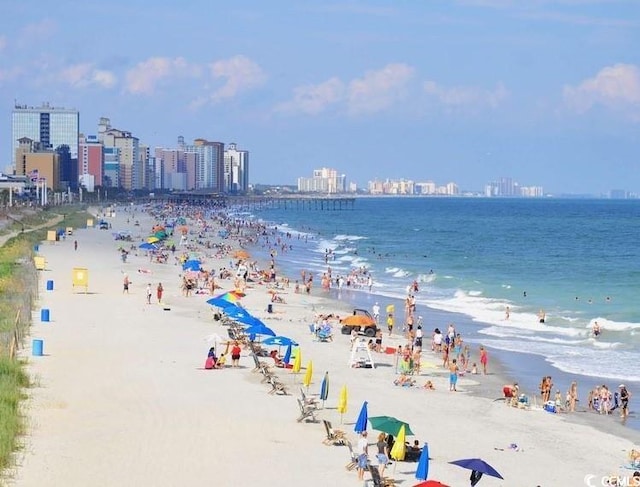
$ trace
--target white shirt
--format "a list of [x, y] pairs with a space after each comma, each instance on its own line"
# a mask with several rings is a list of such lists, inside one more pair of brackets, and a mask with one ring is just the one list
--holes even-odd
[[362, 436], [361, 436], [357, 444], [357, 452], [359, 455], [362, 454], [367, 454], [368, 444], [367, 438]]

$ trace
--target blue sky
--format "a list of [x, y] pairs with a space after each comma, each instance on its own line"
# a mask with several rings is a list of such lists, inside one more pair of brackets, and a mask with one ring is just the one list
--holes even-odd
[[187, 2], [135, 0], [109, 2], [58, 0], [54, 9], [47, 0], [0, 1], [0, 114], [0, 156], [10, 160], [10, 116], [14, 101], [35, 106], [43, 101], [80, 110], [82, 132], [96, 133], [99, 116], [109, 116], [114, 127], [130, 131], [151, 146], [175, 147], [177, 136], [232, 142], [251, 152], [251, 183], [295, 183], [297, 176], [309, 176], [313, 168], [333, 167], [361, 186], [371, 179], [402, 178], [445, 184], [453, 180], [463, 189], [475, 190], [500, 177], [511, 177], [525, 185], [539, 185], [552, 192], [597, 193], [619, 188], [640, 193], [640, 0], [519, 0], [307, 1], [191, 0]]

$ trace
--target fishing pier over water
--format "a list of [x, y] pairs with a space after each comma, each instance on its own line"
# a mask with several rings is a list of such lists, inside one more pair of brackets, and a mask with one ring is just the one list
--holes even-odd
[[172, 203], [222, 207], [236, 206], [251, 209], [278, 209], [336, 211], [354, 210], [356, 197], [323, 195], [222, 195], [210, 193], [180, 192], [155, 199], [165, 200]]

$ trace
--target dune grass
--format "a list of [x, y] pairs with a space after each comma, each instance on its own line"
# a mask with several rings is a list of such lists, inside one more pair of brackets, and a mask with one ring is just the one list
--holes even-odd
[[10, 465], [12, 454], [18, 447], [18, 438], [24, 434], [25, 423], [20, 411], [21, 403], [26, 397], [24, 390], [29, 387], [29, 379], [20, 361], [13, 360], [4, 355], [0, 360], [0, 470], [4, 470]]
[[[0, 247], [0, 473], [12, 465], [13, 454], [19, 447], [19, 438], [26, 433], [26, 427], [21, 408], [26, 396], [26, 390], [31, 384], [23, 361], [10, 358], [11, 345], [15, 333], [20, 338], [24, 336], [30, 324], [31, 314], [37, 295], [38, 275], [33, 262], [34, 246], [47, 238], [47, 230], [69, 227], [82, 228], [86, 225], [86, 220], [92, 216], [79, 207], [57, 207], [52, 210], [26, 214], [17, 223], [13, 222], [8, 230], [18, 234]], [[50, 228], [45, 227], [31, 230], [59, 216], [64, 216], [63, 220]]]

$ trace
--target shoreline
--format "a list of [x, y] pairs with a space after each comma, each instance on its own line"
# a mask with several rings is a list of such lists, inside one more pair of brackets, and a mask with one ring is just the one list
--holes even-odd
[[[142, 251], [133, 253], [126, 264], [119, 262], [111, 232], [88, 229], [77, 231], [78, 253], [69, 242], [42, 247], [51, 267], [40, 279], [56, 279], [55, 291], [41, 293], [40, 305], [51, 309], [52, 323], [33, 322], [32, 335], [46, 340], [44, 357], [28, 357], [29, 371], [38, 379], [28, 404], [29, 431], [12, 485], [84, 485], [98, 477], [104, 486], [141, 485], [198, 485], [204, 477], [223, 485], [255, 485], [286, 459], [288, 467], [278, 472], [278, 480], [300, 485], [355, 485], [356, 475], [343, 469], [349, 455], [345, 447], [325, 447], [322, 423], [296, 423], [297, 398], [302, 378], [286, 370], [276, 370], [292, 396], [268, 395], [268, 387], [253, 370], [252, 360], [243, 352], [239, 368], [209, 371], [202, 370], [211, 334], [226, 336], [226, 329], [212, 318], [212, 308], [204, 302], [209, 296], [183, 296], [178, 285], [182, 270], [173, 264], [152, 264]], [[622, 463], [630, 442], [587, 426], [558, 427], [563, 418], [546, 413], [509, 408], [470, 393], [475, 386], [494, 379], [493, 374], [482, 381], [468, 375], [460, 378], [458, 394], [446, 391], [447, 379], [442, 370], [425, 368], [420, 380], [433, 379], [436, 391], [394, 386], [393, 356], [377, 355], [375, 370], [348, 367], [349, 339], [336, 330], [333, 343], [314, 342], [307, 326], [316, 313], [349, 310], [344, 302], [318, 295], [283, 293], [286, 304], [274, 304], [274, 313], [267, 313], [269, 298], [267, 286], [254, 284], [242, 300], [246, 308], [278, 333], [299, 341], [304, 368], [313, 359], [314, 373], [309, 395], [316, 395], [325, 370], [332, 381], [327, 406], [318, 412], [319, 419], [328, 419], [355, 443], [353, 425], [363, 400], [369, 401], [369, 416], [390, 415], [409, 421], [417, 439], [428, 442], [431, 455], [430, 477], [452, 485], [462, 485], [469, 473], [447, 462], [480, 455], [502, 473], [506, 480], [491, 485], [512, 486], [515, 478], [531, 479], [532, 485], [579, 485], [586, 474], [608, 475]], [[74, 293], [69, 283], [70, 267], [84, 265], [90, 269], [90, 294]], [[145, 286], [163, 280], [168, 310], [145, 303]], [[414, 483], [415, 463], [395, 462], [385, 473], [410, 486]], [[343, 384], [349, 387], [349, 408], [344, 418], [336, 411], [338, 392]], [[206, 252], [205, 268], [227, 267], [230, 253], [217, 256]], [[593, 440], [592, 459], [566, 449], [563, 445], [579, 445]], [[129, 229], [144, 238], [143, 231], [124, 224], [125, 214], [112, 219], [114, 231]], [[122, 292], [122, 272], [128, 272], [133, 282], [128, 296]], [[247, 444], [260, 452], [247, 470]], [[550, 442], [535, 433], [545, 430], [557, 441]], [[511, 442], [522, 446], [519, 452], [504, 451]], [[222, 292], [233, 287], [232, 280], [221, 280]], [[385, 341], [398, 344], [404, 339], [385, 336]], [[145, 214], [142, 229], [155, 223]], [[226, 242], [239, 246], [236, 237]]]
[[[542, 356], [493, 348], [489, 345], [484, 344], [490, 353], [491, 368], [495, 370], [498, 378], [494, 391], [490, 390], [478, 392], [480, 396], [494, 399], [502, 394], [502, 385], [519, 382], [521, 392], [525, 393], [540, 403], [538, 386], [542, 375], [552, 375], [555, 383], [554, 389], [560, 389], [563, 396], [573, 380], [577, 380], [579, 393], [578, 412], [561, 414], [581, 424], [589, 424], [603, 432], [616, 434], [633, 441], [640, 441], [640, 417], [637, 412], [639, 398], [632, 398], [629, 416], [622, 425], [617, 411], [613, 411], [609, 417], [604, 417], [593, 411], [586, 411], [588, 391], [601, 384], [609, 384], [610, 390], [615, 391], [620, 380], [615, 380], [565, 372], [546, 362]], [[424, 324], [425, 341], [430, 343], [431, 333], [436, 326], [442, 330], [446, 328], [447, 323], [454, 323], [463, 330], [463, 338], [472, 345], [472, 363], [477, 355], [477, 347], [487, 336], [476, 333], [481, 327], [492, 325], [474, 321], [468, 315], [435, 309], [423, 304], [418, 304], [418, 314], [424, 315], [428, 324]], [[328, 294], [315, 282], [313, 293], [326, 299], [331, 299], [344, 304], [346, 311], [356, 307], [370, 310], [374, 302], [379, 301], [383, 306], [389, 303], [395, 304], [397, 311], [402, 309], [400, 300], [375, 293], [375, 286], [371, 293], [363, 289], [350, 290], [346, 288], [339, 292], [333, 285]], [[267, 265], [268, 256], [264, 246], [254, 243], [251, 250], [261, 255], [261, 265]], [[632, 391], [640, 391], [640, 382], [624, 381]], [[293, 264], [289, 263], [286, 267], [292, 283], [298, 277], [295, 271], [290, 268]], [[538, 376], [531, 373], [532, 368], [545, 371]], [[404, 317], [401, 310], [396, 318]], [[397, 334], [397, 318], [394, 333]], [[531, 367], [532, 362], [538, 366]]]

